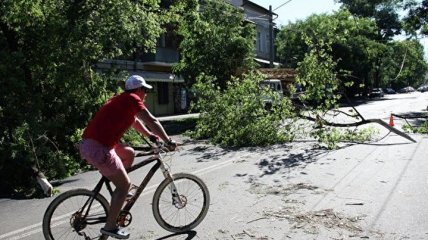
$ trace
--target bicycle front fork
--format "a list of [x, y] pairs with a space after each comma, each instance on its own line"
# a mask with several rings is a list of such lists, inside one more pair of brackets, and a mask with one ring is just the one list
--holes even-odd
[[164, 164], [162, 163], [160, 166], [160, 167], [165, 178], [166, 179], [170, 179], [171, 181], [170, 185], [169, 183], [169, 188], [171, 192], [172, 196], [172, 204], [178, 208], [180, 209], [184, 207], [185, 205], [185, 201], [182, 199], [181, 198], [179, 193], [178, 192], [173, 179], [170, 173], [166, 168]]

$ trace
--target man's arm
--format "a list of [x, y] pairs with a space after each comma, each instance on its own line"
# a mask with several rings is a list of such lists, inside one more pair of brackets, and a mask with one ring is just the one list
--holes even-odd
[[146, 127], [141, 121], [140, 119], [136, 118], [135, 119], [135, 120], [133, 124], [132, 125], [133, 128], [138, 132], [142, 134], [147, 137], [151, 136], [153, 133], [149, 131]]
[[146, 134], [150, 135], [151, 133], [150, 132], [139, 120], [143, 121], [153, 133], [161, 138], [165, 143], [170, 143], [172, 139], [168, 136], [160, 122], [146, 109], [143, 110], [137, 113], [137, 118], [133, 126], [136, 130], [146, 135], [147, 136]]

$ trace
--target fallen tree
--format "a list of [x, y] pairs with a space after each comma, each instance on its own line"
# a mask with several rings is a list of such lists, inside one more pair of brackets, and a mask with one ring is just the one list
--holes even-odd
[[[315, 122], [320, 127], [324, 126], [339, 127], [356, 127], [371, 123], [376, 123], [384, 127], [390, 131], [410, 141], [417, 142], [407, 134], [395, 128], [381, 119], [365, 119], [359, 111], [355, 107], [346, 95], [347, 94], [343, 94], [346, 98], [352, 109], [354, 110], [355, 114], [349, 114], [343, 111], [336, 109], [330, 110], [336, 115], [342, 114], [352, 118], [359, 120], [355, 122], [343, 123], [338, 123], [329, 121], [319, 114], [317, 114], [314, 116], [306, 115], [308, 108], [303, 104], [294, 104], [298, 110], [297, 114], [300, 118]], [[394, 116], [400, 116], [399, 114]]]

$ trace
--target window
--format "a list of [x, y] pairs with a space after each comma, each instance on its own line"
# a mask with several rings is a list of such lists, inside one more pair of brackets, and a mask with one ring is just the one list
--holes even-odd
[[164, 33], [163, 32], [157, 40], [157, 46], [160, 47], [165, 47], [166, 43], [165, 45], [165, 39], [166, 37]]
[[169, 48], [176, 49], [178, 46], [177, 36], [173, 29], [169, 30], [168, 29], [166, 33], [162, 33], [160, 37], [158, 38], [157, 42], [157, 46], [160, 47], [165, 48]]
[[257, 32], [257, 51], [262, 51], [262, 40], [261, 33], [259, 32]]
[[265, 39], [264, 43], [265, 41], [264, 48], [264, 52], [269, 53], [270, 51], [270, 46], [269, 35], [265, 35]]
[[158, 82], [157, 85], [158, 99], [158, 103], [161, 104], [168, 104], [169, 102], [169, 96], [168, 87], [168, 83], [164, 82]]

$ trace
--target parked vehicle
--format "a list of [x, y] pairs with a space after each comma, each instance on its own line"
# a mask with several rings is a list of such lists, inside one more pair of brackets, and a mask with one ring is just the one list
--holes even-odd
[[428, 85], [423, 85], [418, 88], [417, 87], [417, 91], [422, 92], [428, 91]]
[[406, 93], [415, 92], [415, 89], [413, 87], [410, 86], [402, 88], [397, 91], [399, 93]]
[[[260, 83], [260, 87], [269, 89], [275, 93], [278, 94], [279, 98], [283, 98], [284, 96], [282, 85], [280, 80], [276, 79], [267, 79], [269, 80], [264, 80], [261, 82]], [[272, 97], [268, 96], [263, 96], [263, 99], [266, 110], [271, 108], [273, 104], [273, 100]]]
[[384, 97], [384, 93], [382, 89], [380, 88], [373, 88], [369, 93], [369, 97], [372, 98], [377, 98]]
[[396, 94], [396, 91], [394, 89], [390, 88], [385, 88], [383, 89], [384, 93], [389, 94]]
[[267, 87], [271, 89], [272, 91], [276, 92], [281, 96], [283, 96], [283, 90], [282, 85], [280, 80], [276, 79], [270, 79], [266, 80], [263, 80], [260, 84], [261, 87]]

